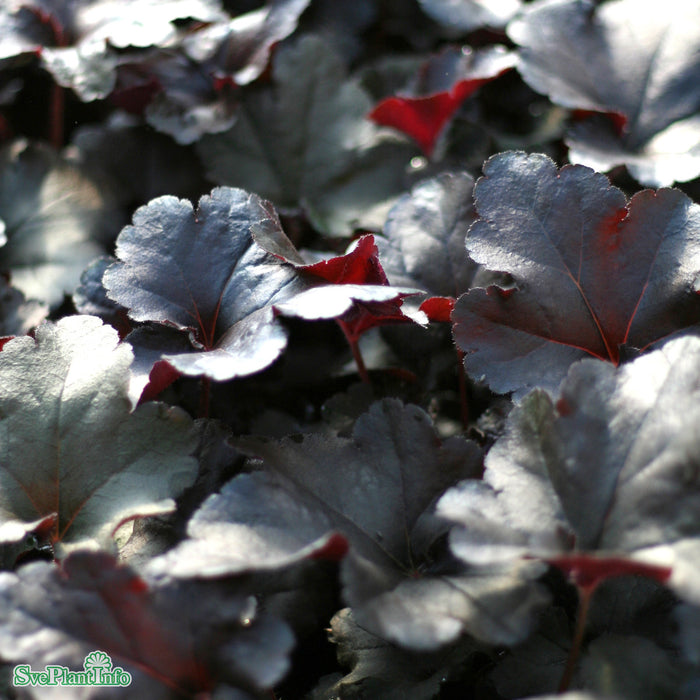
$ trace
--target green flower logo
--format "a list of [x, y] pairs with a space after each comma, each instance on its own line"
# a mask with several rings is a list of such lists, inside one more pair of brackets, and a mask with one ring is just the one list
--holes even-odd
[[85, 657], [84, 666], [85, 671], [89, 671], [98, 668], [106, 672], [111, 672], [112, 668], [112, 661], [109, 655], [104, 652], [95, 650], [91, 652]]

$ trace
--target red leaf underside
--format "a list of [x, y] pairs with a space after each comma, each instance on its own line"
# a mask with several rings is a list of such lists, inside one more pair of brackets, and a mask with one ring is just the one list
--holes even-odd
[[335, 257], [310, 265], [300, 266], [300, 270], [305, 274], [311, 275], [333, 284], [361, 284], [388, 285], [388, 280], [379, 260], [377, 247], [371, 234], [359, 238], [356, 245], [348, 254]]
[[439, 297], [435, 296], [426, 300], [421, 304], [420, 308], [428, 317], [430, 321], [441, 322], [451, 322], [451, 314], [456, 301], [453, 297]]
[[375, 302], [356, 302], [352, 309], [345, 314], [338, 322], [343, 329], [350, 342], [357, 342], [363, 333], [378, 326], [401, 323], [413, 323], [412, 319], [404, 315], [401, 309], [401, 300], [397, 301]]
[[139, 403], [153, 400], [163, 391], [182, 375], [166, 361], [158, 360], [153, 366], [149, 374], [149, 380], [142, 392]]
[[[611, 123], [617, 136], [620, 137], [624, 134], [628, 121], [629, 121], [627, 116], [621, 112], [615, 111], [610, 111], [602, 113]], [[594, 115], [602, 114], [593, 110], [576, 109], [572, 113], [572, 119], [575, 121], [582, 121]]]
[[154, 76], [147, 76], [142, 82], [130, 81], [121, 84], [119, 83], [109, 96], [110, 102], [126, 112], [139, 116], [143, 115], [146, 108], [152, 101], [157, 94], [163, 90], [162, 83]]
[[[335, 257], [314, 264], [298, 267], [303, 273], [333, 284], [359, 284], [388, 286], [389, 282], [379, 259], [378, 250], [373, 235], [366, 235], [358, 239], [352, 250], [344, 255]], [[362, 334], [373, 327], [393, 323], [412, 322], [401, 310], [401, 300], [365, 302], [356, 301], [353, 306], [338, 322], [351, 345], [356, 344]]]
[[561, 571], [581, 590], [591, 593], [604, 581], [614, 577], [633, 575], [649, 578], [664, 585], [669, 579], [672, 572], [671, 568], [648, 564], [630, 559], [618, 557], [600, 557], [583, 554], [574, 554], [548, 558], [544, 560]]
[[338, 562], [344, 558], [349, 550], [349, 542], [344, 536], [338, 533], [334, 533], [322, 547], [314, 552], [310, 557], [311, 559]]
[[418, 144], [426, 155], [430, 157], [433, 152], [441, 131], [463, 102], [483, 84], [491, 79], [479, 79], [458, 81], [451, 90], [422, 97], [396, 96], [382, 100], [367, 116], [377, 124], [394, 128], [412, 137]]

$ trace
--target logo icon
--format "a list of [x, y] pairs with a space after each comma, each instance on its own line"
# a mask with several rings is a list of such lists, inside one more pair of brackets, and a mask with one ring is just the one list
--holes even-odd
[[32, 671], [30, 664], [17, 665], [13, 670], [12, 684], [16, 687], [67, 686], [71, 687], [98, 686], [111, 686], [124, 687], [130, 685], [132, 679], [131, 674], [120, 667], [114, 667], [112, 660], [108, 654], [99, 650], [94, 650], [85, 656], [82, 671], [71, 671], [68, 667], [57, 665], [47, 665], [43, 671]]

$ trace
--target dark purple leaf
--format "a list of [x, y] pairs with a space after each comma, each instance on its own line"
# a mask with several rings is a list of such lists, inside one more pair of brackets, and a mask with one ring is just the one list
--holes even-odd
[[658, 645], [668, 647], [668, 640], [676, 638], [677, 628], [674, 620], [675, 610], [679, 604], [674, 594], [667, 587], [650, 578], [642, 576], [612, 578], [600, 585], [591, 601], [587, 619], [587, 628], [593, 637], [610, 633], [647, 637]]
[[387, 700], [400, 697], [406, 700], [428, 700], [438, 695], [442, 684], [450, 672], [458, 670], [476, 650], [476, 644], [468, 638], [448, 651], [442, 650], [432, 653], [407, 651], [387, 642], [361, 626], [355, 618], [352, 610], [346, 608], [335, 614], [330, 623], [329, 639], [337, 646], [337, 658], [342, 667], [348, 671], [347, 675], [333, 682], [320, 697], [358, 697], [358, 695]]
[[5, 279], [0, 277], [0, 336], [21, 335], [26, 334], [45, 319], [49, 313], [48, 305], [32, 300], [26, 300], [22, 292], [16, 289]]
[[116, 526], [123, 520], [171, 511], [175, 505], [171, 499], [193, 481], [198, 464], [190, 455], [196, 444], [190, 420], [182, 410], [151, 402], [132, 413], [127, 394], [131, 350], [128, 345], [119, 344], [116, 332], [92, 316], [73, 316], [37, 327], [36, 339], [24, 336], [4, 345], [0, 367], [0, 415], [2, 451], [0, 519], [30, 522], [54, 513], [58, 516], [51, 538], [65, 547], [96, 540], [108, 541]]
[[502, 28], [521, 6], [520, 0], [418, 0], [421, 7], [427, 15], [442, 25], [451, 33], [466, 33], [484, 27]]
[[510, 273], [515, 286], [506, 290], [493, 286], [486, 289], [473, 289], [459, 299], [452, 316], [456, 343], [465, 354], [465, 370], [479, 378], [483, 376], [494, 391], [524, 394], [528, 387], [540, 386], [554, 392], [572, 362], [588, 355], [616, 363], [620, 360], [620, 346], [627, 345], [643, 350], [676, 331], [694, 326], [700, 319], [700, 302], [694, 288], [700, 261], [700, 208], [679, 190], [641, 191], [629, 200], [603, 176], [581, 166], [566, 166], [560, 170], [545, 156], [511, 152], [491, 157], [484, 166], [484, 175], [475, 186], [476, 208], [480, 218], [470, 229], [466, 245], [472, 259], [489, 269]]
[[99, 241], [112, 234], [110, 218], [114, 212], [107, 194], [82, 172], [79, 166], [43, 145], [18, 141], [4, 147], [0, 154], [0, 218], [8, 241], [0, 250], [0, 269], [11, 273], [12, 283], [28, 297], [48, 302], [52, 306], [57, 306], [66, 294], [74, 290], [86, 265], [105, 251]]
[[38, 53], [41, 47], [53, 41], [53, 35], [49, 27], [38, 22], [34, 13], [26, 7], [1, 7], [0, 12], [0, 60], [12, 59], [30, 53]]
[[194, 454], [199, 466], [196, 481], [177, 498], [177, 511], [160, 517], [136, 520], [126, 523], [118, 532], [116, 537], [120, 560], [141, 571], [145, 570], [152, 558], [162, 555], [182, 538], [187, 521], [208, 496], [220, 490], [222, 486], [234, 476], [240, 473], [245, 457], [228, 443], [232, 435], [230, 428], [218, 420], [206, 418], [195, 421], [199, 442]]
[[[256, 698], [262, 689], [271, 687], [286, 672], [293, 639], [286, 625], [258, 611], [254, 598], [229, 586], [227, 590], [192, 584], [151, 588], [143, 579], [105, 553], [82, 551], [69, 556], [60, 567], [42, 562], [26, 565], [16, 574], [0, 574], [0, 652], [6, 661], [29, 664], [35, 672], [50, 664], [64, 665], [73, 670], [82, 670], [85, 657], [96, 649], [108, 656], [113, 665], [131, 674], [131, 683], [110, 696], [123, 698], [144, 697], [161, 699], [219, 693], [241, 700]], [[104, 697], [104, 688], [94, 688], [80, 697], [93, 698]]]
[[130, 332], [131, 328], [126, 309], [109, 298], [102, 282], [104, 272], [117, 260], [111, 256], [104, 255], [93, 260], [82, 273], [80, 279], [80, 284], [76, 289], [73, 295], [73, 303], [79, 314], [98, 316], [104, 321], [115, 327], [123, 338]]
[[[59, 85], [72, 88], [84, 102], [106, 97], [114, 87], [115, 71], [119, 58], [113, 48], [146, 47], [165, 44], [176, 37], [175, 20], [191, 18], [206, 21], [220, 20], [225, 17], [218, 0], [171, 0], [165, 3], [154, 0], [50, 0], [21, 0], [22, 10], [16, 15], [15, 23], [19, 22], [22, 33], [30, 32], [32, 36], [49, 34], [38, 48], [43, 64]], [[33, 22], [29, 21], [27, 13], [32, 16]]]
[[154, 399], [181, 375], [167, 360], [162, 359], [164, 355], [192, 352], [192, 346], [185, 334], [175, 329], [160, 325], [144, 325], [133, 330], [125, 339], [132, 347], [134, 354], [134, 361], [130, 367], [131, 379], [129, 389], [129, 395], [133, 405]]
[[224, 17], [219, 0], [169, 0], [164, 3], [157, 0], [20, 0], [22, 5], [31, 9], [40, 21], [50, 23], [64, 38], [56, 43], [64, 45], [98, 41], [120, 48], [135, 47], [147, 47], [164, 43], [174, 38], [176, 33], [175, 21], [181, 19], [197, 19], [201, 21], [216, 21]]
[[57, 84], [63, 87], [72, 89], [84, 103], [105, 98], [113, 90], [115, 83], [115, 70], [118, 64], [118, 59], [115, 53], [111, 52], [104, 40], [98, 39], [94, 41], [83, 41], [76, 47], [42, 48], [40, 55], [43, 67], [50, 73]]
[[[72, 700], [108, 696], [211, 700], [521, 698], [576, 688], [568, 697], [691, 700], [700, 694], [700, 628], [693, 614], [700, 603], [699, 405], [700, 314], [699, 177], [676, 190], [640, 191], [623, 162], [643, 181], [683, 181], [698, 172], [698, 26], [689, 4], [596, 0], [84, 0], [8, 0], [0, 3], [0, 272], [0, 570], [0, 697]], [[110, 658], [135, 676], [128, 689], [11, 687], [13, 665], [63, 663], [80, 670], [88, 650]], [[373, 105], [393, 96], [399, 120], [433, 154], [426, 159], [411, 136], [367, 119]], [[551, 83], [541, 89], [506, 67], [532, 62]], [[494, 49], [526, 24], [536, 41]], [[568, 105], [558, 93], [585, 96], [586, 85], [601, 98]], [[573, 160], [584, 158], [601, 171], [614, 165], [610, 181]], [[50, 138], [59, 153], [14, 138]], [[76, 267], [70, 279], [56, 283], [62, 265]], [[87, 553], [100, 546], [118, 559]]]
[[581, 663], [579, 674], [580, 683], [595, 692], [604, 693], [610, 697], [625, 695], [643, 700], [652, 700], [677, 697], [683, 693], [684, 668], [674, 654], [656, 644], [652, 640], [638, 636], [609, 634], [602, 636], [591, 642]]
[[597, 122], [573, 129], [570, 137], [571, 157], [576, 162], [607, 170], [625, 163], [633, 176], [645, 184], [655, 186], [670, 185], [676, 180], [692, 179], [700, 174], [700, 122], [695, 114], [700, 107], [700, 84], [698, 80], [700, 36], [696, 5], [679, 0], [663, 4], [619, 0], [599, 4], [577, 0], [548, 0], [530, 4], [508, 27], [508, 34], [521, 48], [518, 68], [529, 85], [565, 107], [621, 114], [626, 118], [621, 135], [615, 137], [610, 129], [601, 129]]
[[325, 234], [344, 236], [359, 228], [374, 230], [380, 228], [390, 204], [403, 189], [404, 171], [413, 152], [407, 145], [389, 138], [364, 118], [371, 106], [369, 97], [357, 83], [348, 79], [343, 65], [332, 49], [315, 36], [281, 46], [274, 56], [272, 72], [273, 84], [250, 91], [242, 98], [236, 122], [229, 132], [203, 138], [198, 148], [210, 176], [217, 183], [241, 187], [258, 193], [285, 211], [303, 209], [313, 224]]
[[[387, 399], [375, 405], [356, 422], [352, 439], [310, 434], [301, 439], [287, 438], [279, 442], [261, 438], [239, 438], [235, 444], [245, 452], [264, 458], [265, 471], [242, 475], [230, 482], [221, 495], [212, 496], [190, 523], [188, 531], [192, 539], [206, 547], [208, 538], [221, 549], [221, 557], [230, 557], [235, 570], [263, 566], [280, 566], [281, 558], [299, 557], [300, 550], [322, 539], [324, 545], [333, 531], [342, 533], [362, 555], [388, 568], [411, 571], [410, 534], [431, 502], [456, 478], [476, 473], [479, 468], [479, 451], [473, 443], [456, 437], [441, 444], [427, 415], [415, 406], [403, 406], [399, 401]], [[203, 561], [196, 562], [192, 557], [177, 557], [176, 568], [166, 567], [174, 574], [193, 575], [197, 566], [201, 575], [208, 575]], [[236, 546], [221, 547], [216, 541], [218, 534], [236, 538]], [[261, 517], [269, 520], [267, 527], [257, 530]]]
[[347, 391], [335, 394], [323, 404], [321, 410], [324, 423], [339, 435], [348, 436], [352, 434], [352, 429], [356, 420], [363, 414], [367, 412], [375, 399], [374, 392], [371, 386], [364, 383], [357, 383], [349, 386]]
[[358, 622], [387, 640], [408, 649], [427, 652], [455, 642], [464, 633], [489, 644], [513, 645], [526, 638], [535, 625], [539, 614], [550, 601], [548, 592], [533, 581], [542, 575], [544, 567], [537, 561], [522, 561], [514, 566], [471, 567], [466, 570], [456, 567], [449, 573], [427, 568], [421, 575], [395, 582], [389, 591], [381, 571], [354, 557], [352, 553], [343, 563], [343, 578], [346, 601], [353, 606]]
[[215, 23], [192, 34], [184, 40], [184, 47], [187, 54], [198, 63], [206, 63], [218, 80], [231, 80], [234, 85], [245, 85], [255, 80], [266, 70], [273, 45], [295, 32], [300, 16], [308, 6], [311, 0], [269, 0], [261, 8], [239, 16], [227, 22]]
[[473, 178], [465, 172], [445, 173], [414, 186], [410, 193], [403, 196], [390, 211], [381, 236], [376, 239], [382, 264], [391, 283], [398, 286], [415, 287], [425, 290], [430, 297], [421, 307], [431, 320], [449, 321], [452, 308], [457, 297], [468, 290], [475, 280], [479, 267], [469, 259], [464, 246], [466, 234], [476, 215], [472, 201]]
[[[517, 698], [536, 697], [540, 700], [545, 700], [545, 696], [540, 697], [539, 693], [550, 691], [554, 693], [558, 687], [572, 643], [572, 626], [567, 614], [560, 607], [551, 607], [542, 613], [536, 632], [500, 660], [492, 671], [490, 677], [499, 695], [505, 698]], [[570, 700], [595, 700], [592, 696], [578, 694]], [[546, 696], [547, 700], [555, 700], [553, 696]], [[555, 696], [569, 698], [568, 694]]]
[[[190, 144], [201, 138], [203, 134], [220, 132], [230, 128], [236, 118], [237, 104], [232, 87], [224, 85], [218, 88], [211, 72], [185, 55], [181, 50], [152, 50], [146, 54], [123, 58], [118, 69], [116, 88], [112, 96], [112, 101], [128, 110], [143, 113], [148, 123], [157, 130], [171, 136], [180, 144]], [[138, 98], [134, 106], [134, 92]]]
[[151, 574], [193, 578], [198, 577], [209, 578], [262, 570], [275, 570], [298, 562], [307, 558], [321, 558], [328, 545], [338, 546], [338, 534], [334, 532], [334, 524], [321, 509], [311, 507], [293, 492], [286, 481], [264, 473], [255, 472], [238, 476], [224, 486], [220, 493], [211, 495], [188, 523], [188, 538], [171, 552], [152, 562], [148, 569]]
[[260, 371], [276, 360], [287, 344], [286, 330], [275, 319], [273, 305], [304, 289], [294, 268], [258, 246], [251, 236], [251, 228], [260, 229], [270, 236], [285, 236], [271, 205], [255, 195], [231, 188], [218, 188], [200, 199], [196, 212], [189, 201], [163, 196], [138, 209], [134, 216], [134, 224], [123, 229], [118, 239], [116, 254], [120, 260], [105, 273], [103, 281], [110, 297], [127, 308], [132, 319], [162, 323], [190, 333], [193, 351], [162, 356], [178, 371], [193, 376], [204, 375], [219, 381]]
[[169, 194], [184, 198], [195, 198], [208, 188], [204, 181], [199, 162], [192, 149], [184, 148], [174, 143], [172, 139], [145, 126], [108, 125], [86, 126], [73, 134], [72, 143], [78, 148], [80, 159], [87, 171], [96, 177], [107, 180], [115, 197], [131, 213], [136, 207], [162, 195]]
[[218, 491], [234, 476], [241, 472], [245, 457], [230, 444], [232, 433], [231, 428], [218, 420], [202, 419], [196, 422], [200, 432], [200, 442], [196, 453], [200, 466], [198, 478], [192, 488], [188, 490], [185, 499], [181, 499], [183, 508], [188, 511], [188, 517], [194, 512], [195, 506], [199, 506], [205, 498]]
[[603, 122], [599, 119], [590, 119], [571, 128], [566, 139], [569, 150], [569, 159], [573, 162], [581, 163], [600, 171], [609, 171], [622, 163], [640, 183], [653, 186], [661, 186], [692, 180], [700, 175], [700, 117], [694, 115], [674, 123], [648, 140], [639, 151], [632, 151], [611, 127], [609, 122]]
[[444, 128], [463, 102], [482, 85], [496, 78], [516, 64], [516, 56], [500, 46], [474, 51], [467, 47], [448, 47], [424, 63], [406, 91], [383, 100], [369, 113], [368, 117], [378, 124], [393, 127], [409, 135], [416, 141], [427, 156], [432, 156], [437, 141]]
[[691, 336], [670, 341], [664, 347], [616, 369], [608, 363], [588, 360], [573, 365], [563, 385], [561, 397], [555, 406], [544, 392], [531, 392], [509, 416], [506, 432], [487, 454], [484, 482], [465, 482], [441, 498], [437, 513], [461, 524], [452, 531], [452, 549], [461, 559], [473, 564], [500, 563], [526, 556], [543, 558], [562, 569], [583, 587], [593, 588], [608, 577], [629, 574], [644, 575], [667, 583], [683, 594], [683, 576], [676, 573], [675, 562], [658, 555], [669, 548], [687, 565], [696, 566], [695, 554], [688, 542], [697, 543], [698, 524], [686, 514], [694, 512], [700, 499], [694, 464], [697, 411], [699, 340]]
[[189, 539], [148, 567], [153, 574], [192, 577], [208, 577], [287, 566], [308, 557], [337, 557], [347, 540], [351, 549], [342, 564], [345, 599], [353, 606], [362, 625], [394, 643], [417, 650], [433, 650], [456, 639], [465, 629], [479, 637], [508, 644], [523, 638], [532, 623], [532, 614], [547, 597], [528, 582], [543, 570], [539, 562], [523, 562], [520, 571], [482, 570], [475, 578], [456, 569], [451, 575], [440, 571], [430, 549], [444, 533], [444, 523], [435, 520], [429, 511], [433, 502], [454, 480], [477, 475], [481, 466], [476, 445], [457, 437], [441, 442], [427, 416], [420, 409], [388, 399], [374, 405], [356, 424], [352, 439], [310, 434], [301, 439], [288, 438], [280, 442], [253, 438], [236, 440], [236, 447], [262, 458], [264, 471], [237, 476], [219, 494], [209, 498], [188, 524]]
[[[595, 698], [629, 697], [649, 699], [677, 697], [680, 691], [679, 682], [683, 677], [676, 650], [666, 641], [657, 641], [650, 631], [652, 625], [671, 628], [667, 613], [661, 618], [650, 609], [634, 610], [634, 604], [641, 579], [633, 579], [622, 589], [613, 609], [604, 610], [604, 629], [598, 629], [589, 624], [587, 630], [587, 641], [571, 685], [596, 693]], [[536, 694], [557, 689], [572, 645], [573, 625], [561, 608], [553, 608], [543, 614], [538, 632], [525, 642], [514, 649], [497, 664], [490, 676], [501, 698], [544, 697]], [[605, 607], [605, 593], [612, 587], [608, 585], [600, 590], [593, 602], [592, 616], [601, 599]], [[571, 693], [555, 697], [593, 698], [593, 695]], [[617, 620], [626, 614], [639, 615], [639, 620]]]

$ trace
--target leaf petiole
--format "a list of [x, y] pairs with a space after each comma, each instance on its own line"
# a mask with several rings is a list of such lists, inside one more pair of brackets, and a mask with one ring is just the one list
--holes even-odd
[[580, 654], [585, 631], [588, 613], [591, 599], [595, 590], [595, 586], [577, 586], [579, 600], [578, 605], [575, 633], [564, 670], [557, 691], [558, 694], [564, 693], [568, 689], [572, 679]]
[[364, 383], [371, 384], [370, 378], [359, 347], [358, 339], [351, 333], [350, 329], [346, 323], [339, 319], [335, 319], [343, 332], [352, 352], [358, 371], [360, 378]]

